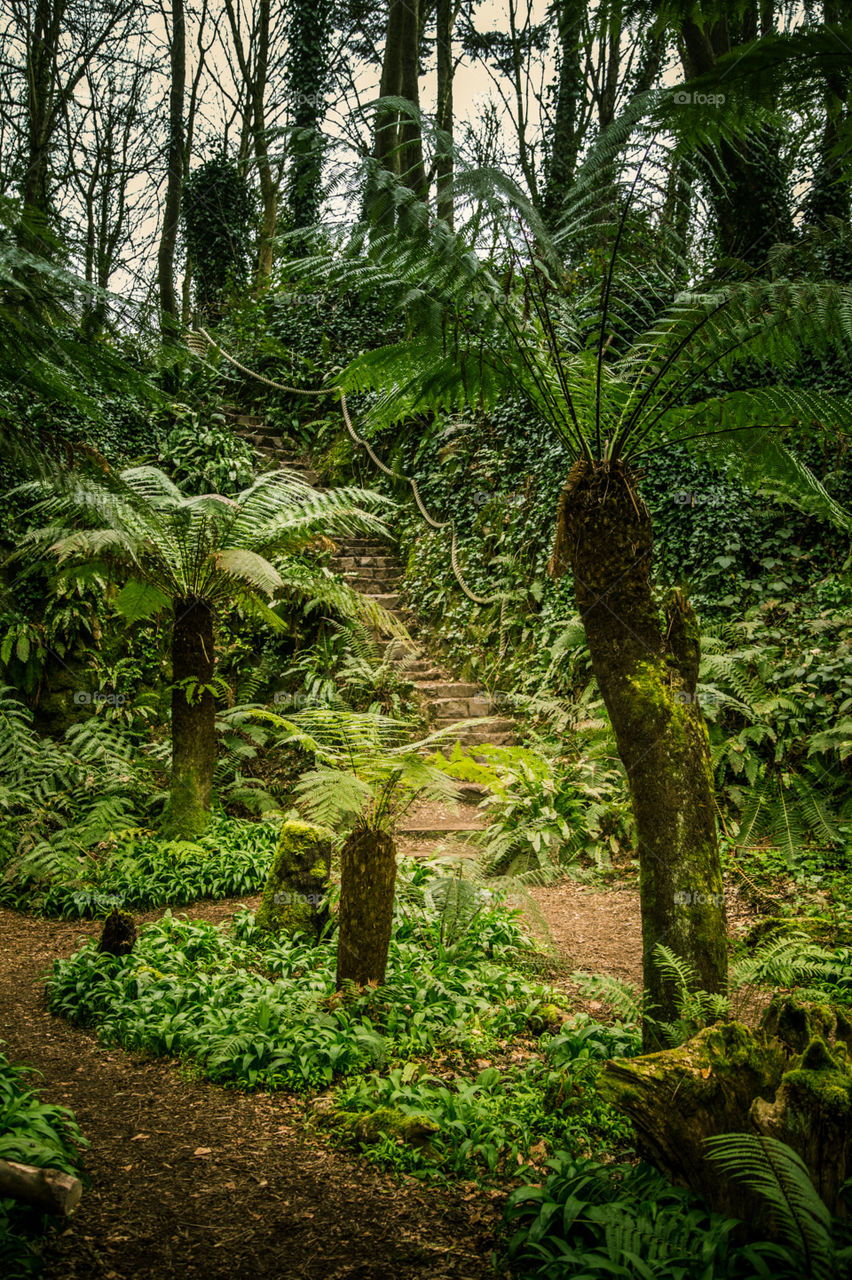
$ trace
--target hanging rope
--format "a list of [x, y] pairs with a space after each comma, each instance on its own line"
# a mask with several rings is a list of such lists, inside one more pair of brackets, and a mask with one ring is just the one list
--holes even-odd
[[376, 455], [368, 441], [358, 435], [352, 423], [347, 404], [345, 393], [337, 388], [301, 389], [282, 384], [246, 367], [234, 358], [203, 329], [188, 332], [186, 342], [192, 353], [202, 358], [206, 347], [204, 343], [211, 345], [230, 363], [242, 373], [274, 389], [290, 394], [317, 396], [339, 394], [341, 411], [348, 434], [354, 442], [365, 450], [372, 461], [383, 473], [395, 480], [401, 479], [408, 483], [422, 518], [435, 531], [451, 528], [451, 563], [454, 575], [463, 593], [473, 602], [480, 605], [501, 604], [500, 622], [501, 656], [504, 649], [503, 639], [505, 610], [508, 597], [504, 594], [482, 597], [473, 592], [464, 579], [458, 560], [457, 534], [454, 520], [439, 522], [432, 517], [425, 506], [415, 479], [390, 468]]

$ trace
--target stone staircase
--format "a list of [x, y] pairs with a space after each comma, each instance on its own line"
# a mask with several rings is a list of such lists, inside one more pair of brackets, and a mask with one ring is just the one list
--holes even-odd
[[[482, 725], [471, 725], [446, 741], [445, 752], [451, 751], [456, 741], [473, 754], [482, 745], [505, 745], [514, 741], [515, 722], [498, 711], [488, 694], [477, 685], [455, 679], [418, 646], [414, 637], [410, 645], [397, 640], [383, 641], [388, 658], [416, 688], [429, 729], [446, 728], [462, 720], [482, 720]], [[416, 636], [416, 621], [400, 604], [399, 587], [404, 569], [392, 546], [376, 538], [357, 537], [338, 539], [330, 566], [345, 579], [352, 588], [374, 600], [405, 623], [410, 635]], [[460, 816], [423, 805], [412, 811], [400, 829], [410, 837], [428, 837], [479, 830], [484, 824], [482, 816], [474, 807], [487, 791], [473, 784], [464, 788]], [[318, 477], [309, 462], [294, 455], [293, 443], [252, 415], [232, 414], [240, 434], [257, 448], [259, 452], [318, 488]]]

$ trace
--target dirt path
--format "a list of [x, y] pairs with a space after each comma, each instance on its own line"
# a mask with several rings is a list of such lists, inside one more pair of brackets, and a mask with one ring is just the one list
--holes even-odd
[[[42, 1097], [71, 1108], [92, 1145], [85, 1162], [92, 1183], [66, 1231], [53, 1239], [45, 1280], [256, 1280], [415, 1280], [483, 1280], [494, 1275], [488, 1262], [503, 1199], [464, 1186], [443, 1193], [408, 1180], [398, 1183], [356, 1158], [308, 1137], [300, 1123], [304, 1104], [275, 1093], [241, 1094], [183, 1076], [176, 1062], [101, 1049], [93, 1037], [46, 1012], [43, 984], [55, 958], [69, 955], [100, 928], [95, 923], [38, 921], [0, 908], [0, 1034], [9, 1057], [43, 1071]], [[570, 881], [530, 891], [540, 915], [537, 931], [549, 938], [565, 976], [575, 968], [612, 974], [637, 986], [641, 984], [641, 945], [638, 894], [636, 887], [593, 888]], [[187, 907], [188, 916], [219, 923], [241, 906], [257, 907], [258, 898]], [[601, 1005], [576, 998], [572, 1003], [598, 1014]], [[153, 920], [163, 913], [155, 910], [140, 919]], [[569, 991], [576, 990], [568, 980], [557, 980]]]
[[[39, 1087], [45, 1100], [71, 1107], [91, 1145], [85, 1164], [92, 1182], [68, 1227], [51, 1241], [45, 1280], [234, 1280], [287, 1280], [300, 1276], [310, 1280], [414, 1280], [476, 1280], [494, 1274], [487, 1265], [500, 1203], [466, 1188], [448, 1193], [422, 1188], [411, 1179], [399, 1184], [358, 1159], [308, 1139], [300, 1125], [301, 1104], [274, 1093], [239, 1094], [202, 1081], [188, 1081], [174, 1062], [101, 1049], [93, 1037], [46, 1012], [43, 979], [56, 957], [69, 955], [98, 930], [96, 924], [37, 921], [0, 909], [0, 1034], [9, 1058], [37, 1067], [45, 1076]], [[223, 919], [234, 904], [190, 908], [186, 914]]]

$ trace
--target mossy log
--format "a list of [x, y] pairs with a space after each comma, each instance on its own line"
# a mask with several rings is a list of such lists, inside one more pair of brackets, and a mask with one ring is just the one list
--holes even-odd
[[396, 1108], [383, 1107], [370, 1112], [352, 1112], [330, 1106], [315, 1107], [315, 1114], [322, 1123], [347, 1134], [360, 1145], [370, 1145], [380, 1141], [383, 1136], [398, 1139], [408, 1145], [419, 1148], [426, 1147], [440, 1130], [440, 1126], [424, 1114], [407, 1114]]
[[271, 868], [256, 917], [257, 924], [267, 931], [292, 936], [303, 934], [317, 942], [328, 919], [327, 909], [322, 906], [328, 887], [332, 852], [331, 833], [324, 828], [299, 821], [288, 821], [283, 824]]
[[747, 1198], [744, 1206], [742, 1186], [731, 1187], [706, 1153], [705, 1140], [717, 1134], [759, 1132], [783, 1141], [803, 1158], [815, 1186], [833, 1213], [844, 1211], [838, 1192], [852, 1166], [852, 1072], [849, 1065], [850, 1026], [845, 1016], [824, 1006], [803, 1007], [789, 998], [774, 1001], [757, 1033], [734, 1021], [704, 1029], [680, 1047], [632, 1059], [615, 1059], [606, 1064], [597, 1083], [603, 1096], [632, 1119], [642, 1154], [676, 1181], [698, 1191], [719, 1211], [753, 1219], [759, 1208]]

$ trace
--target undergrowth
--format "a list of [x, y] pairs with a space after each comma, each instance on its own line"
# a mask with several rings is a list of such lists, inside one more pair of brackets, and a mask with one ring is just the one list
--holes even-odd
[[[0, 1053], [0, 1159], [56, 1169], [71, 1174], [76, 1174], [83, 1148], [88, 1145], [70, 1111], [65, 1108], [41, 1102], [28, 1081], [29, 1071], [24, 1067], [12, 1065], [4, 1054]], [[50, 1225], [47, 1215], [16, 1200], [0, 1198], [0, 1272], [6, 1280], [20, 1280], [37, 1274], [40, 1268], [40, 1238]]]

